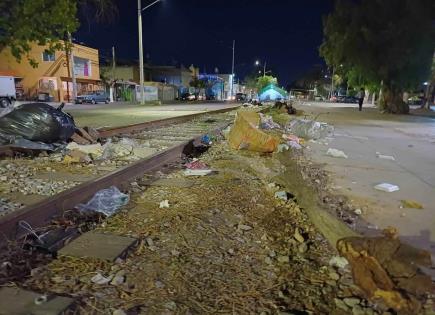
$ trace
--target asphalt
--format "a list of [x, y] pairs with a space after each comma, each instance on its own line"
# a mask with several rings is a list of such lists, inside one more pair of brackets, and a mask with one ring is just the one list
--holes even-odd
[[[330, 175], [336, 192], [348, 196], [352, 202], [363, 211], [362, 217], [368, 222], [367, 227], [377, 231], [389, 226], [397, 227], [401, 238], [411, 244], [429, 250], [435, 258], [435, 119], [410, 115], [397, 115], [383, 114], [367, 105], [362, 112], [358, 112], [356, 106], [312, 102], [298, 105], [308, 116], [334, 125], [336, 134], [324, 144], [309, 142], [308, 157], [317, 163], [322, 163]], [[385, 182], [400, 186], [398, 191], [389, 193], [375, 190], [373, 186]], [[329, 147], [344, 151], [349, 159], [342, 159], [325, 156]], [[425, 209], [408, 209], [402, 207], [401, 200], [416, 200], [423, 205]], [[379, 158], [377, 153], [394, 157], [394, 161]]]

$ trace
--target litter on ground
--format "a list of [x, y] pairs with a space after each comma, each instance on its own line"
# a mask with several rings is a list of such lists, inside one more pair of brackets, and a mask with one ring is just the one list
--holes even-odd
[[342, 151], [337, 149], [331, 148], [329, 148], [326, 153], [326, 155], [337, 158], [342, 158], [346, 159], [349, 157]]
[[374, 185], [374, 189], [386, 192], [394, 192], [399, 190], [399, 186], [393, 184], [387, 183], [382, 183], [375, 186]]
[[424, 208], [422, 204], [414, 200], [401, 200], [401, 203], [404, 208], [421, 209], [423, 209]]

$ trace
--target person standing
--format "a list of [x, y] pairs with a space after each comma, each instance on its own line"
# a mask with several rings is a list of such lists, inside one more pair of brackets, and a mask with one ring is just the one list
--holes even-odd
[[361, 88], [359, 92], [358, 93], [357, 98], [358, 96], [359, 111], [362, 111], [362, 107], [364, 100], [365, 96], [365, 92], [364, 88]]

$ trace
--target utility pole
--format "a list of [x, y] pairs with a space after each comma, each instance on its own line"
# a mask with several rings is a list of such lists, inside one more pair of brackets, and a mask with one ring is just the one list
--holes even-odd
[[234, 76], [235, 58], [235, 40], [233, 40], [232, 57], [232, 67], [231, 84], [231, 100], [232, 100], [234, 92]]
[[332, 67], [332, 71], [331, 82], [331, 97], [333, 96], [334, 88], [334, 81], [335, 69], [336, 68]]
[[267, 62], [265, 60], [264, 64], [263, 75], [264, 78], [266, 75], [266, 68]]
[[68, 32], [69, 50], [71, 66], [71, 70], [72, 86], [72, 102], [74, 103], [76, 99], [77, 95], [77, 89], [75, 73], [74, 68], [74, 61], [73, 46], [71, 34], [72, 33]]
[[143, 44], [142, 39], [143, 41], [142, 34], [142, 15], [141, 0], [138, 0], [138, 20], [139, 40], [139, 63], [140, 83], [141, 98], [141, 102], [142, 106], [145, 102], [144, 97], [144, 86], [143, 88], [144, 82], [144, 75], [143, 70], [144, 72], [143, 51]]

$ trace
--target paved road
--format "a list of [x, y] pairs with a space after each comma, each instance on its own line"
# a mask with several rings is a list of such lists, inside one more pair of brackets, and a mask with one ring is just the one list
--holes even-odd
[[[310, 143], [309, 155], [314, 162], [325, 163], [325, 167], [330, 173], [338, 192], [345, 194], [357, 205], [363, 209], [363, 217], [372, 225], [381, 229], [391, 225], [397, 227], [402, 238], [410, 243], [428, 249], [435, 255], [435, 119], [406, 115], [394, 115], [382, 114], [374, 108], [366, 109], [362, 112], [358, 112], [355, 106], [344, 108], [332, 107], [326, 103], [311, 103], [297, 106], [312, 117], [320, 115], [318, 119], [333, 124], [335, 128], [335, 136], [326, 144]], [[394, 184], [400, 186], [400, 191], [389, 193], [375, 190], [373, 186], [383, 182]], [[424, 205], [424, 209], [401, 209], [401, 199], [410, 199], [418, 201]], [[348, 159], [331, 158], [325, 155], [328, 148], [335, 148], [343, 151], [348, 155]], [[377, 153], [394, 156], [395, 161], [377, 158]]]
[[228, 103], [186, 103], [166, 105], [150, 106], [135, 105], [120, 103], [112, 103], [110, 104], [84, 105], [66, 105], [66, 111], [73, 115], [76, 122], [79, 126], [106, 127], [114, 127], [128, 125], [148, 121], [185, 115], [237, 106], [240, 104]]

